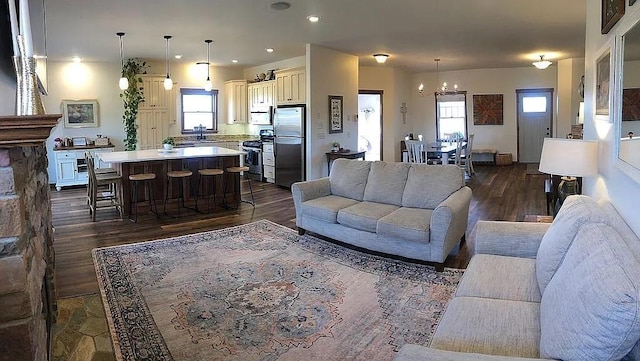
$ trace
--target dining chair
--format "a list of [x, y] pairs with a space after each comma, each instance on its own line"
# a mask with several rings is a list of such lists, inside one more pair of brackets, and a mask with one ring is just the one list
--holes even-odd
[[408, 163], [425, 163], [426, 161], [424, 153], [425, 147], [424, 142], [417, 140], [405, 140], [405, 144], [407, 149], [408, 155]]
[[461, 162], [465, 165], [467, 173], [470, 176], [476, 173], [475, 172], [473, 166], [473, 161], [472, 157], [473, 153], [473, 147], [474, 133], [469, 134], [466, 147], [461, 155]]

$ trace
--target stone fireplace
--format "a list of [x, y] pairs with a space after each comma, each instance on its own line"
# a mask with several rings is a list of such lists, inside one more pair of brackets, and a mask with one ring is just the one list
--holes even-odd
[[51, 325], [56, 318], [56, 302], [54, 276], [54, 259], [52, 221], [45, 141], [61, 115], [57, 114], [40, 116], [0, 117], [0, 341], [0, 360], [47, 360], [49, 356], [49, 337]]

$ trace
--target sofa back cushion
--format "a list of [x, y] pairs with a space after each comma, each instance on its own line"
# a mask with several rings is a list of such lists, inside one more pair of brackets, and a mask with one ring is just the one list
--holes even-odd
[[594, 200], [586, 196], [576, 195], [566, 198], [560, 210], [545, 234], [538, 249], [536, 260], [536, 276], [541, 293], [544, 293], [545, 288], [552, 278], [560, 265], [576, 234], [579, 228], [586, 223], [604, 223], [607, 219], [607, 217]]
[[541, 358], [588, 361], [593, 360], [619, 360], [630, 352], [640, 337], [640, 262], [633, 256], [619, 234], [611, 227], [603, 223], [588, 223], [580, 228], [562, 263], [543, 294], [540, 306], [540, 323], [541, 331], [540, 354]]
[[600, 207], [607, 216], [608, 218], [607, 224], [614, 228], [620, 235], [636, 258], [640, 260], [640, 241], [638, 237], [628, 225], [612, 204], [608, 201], [603, 201], [605, 202], [599, 203]]
[[455, 165], [439, 165], [411, 164], [409, 170], [406, 185], [402, 197], [402, 206], [405, 207], [429, 209], [434, 209], [453, 193], [457, 191], [464, 186], [464, 173], [462, 169]]
[[337, 159], [333, 161], [330, 175], [331, 193], [338, 196], [354, 199], [359, 201], [363, 200], [364, 193], [370, 169], [371, 161], [364, 161], [341, 159]]
[[367, 182], [364, 194], [364, 200], [366, 201], [389, 204], [401, 206], [402, 202], [402, 197], [405, 186], [410, 165], [407, 163], [377, 161], [372, 163]]

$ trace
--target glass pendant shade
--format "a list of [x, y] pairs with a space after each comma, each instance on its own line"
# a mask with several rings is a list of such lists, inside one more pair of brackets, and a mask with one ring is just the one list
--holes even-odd
[[121, 90], [125, 90], [129, 87], [129, 83], [127, 78], [123, 76], [123, 77], [120, 78], [119, 83], [119, 87]]
[[212, 89], [212, 83], [210, 79], [211, 78], [207, 78], [207, 79], [204, 86], [204, 90], [207, 91], [211, 91]]
[[127, 78], [125, 77], [124, 72], [124, 57], [123, 46], [123, 42], [122, 37], [126, 34], [123, 32], [118, 32], [116, 35], [119, 37], [120, 49], [121, 67], [122, 75], [120, 79], [119, 80], [119, 87], [121, 90], [125, 90], [129, 87], [129, 83]]
[[164, 37], [166, 41], [166, 77], [164, 81], [164, 89], [167, 90], [171, 90], [173, 87], [173, 83], [170, 77], [169, 53], [169, 40], [173, 37], [169, 35], [165, 35]]

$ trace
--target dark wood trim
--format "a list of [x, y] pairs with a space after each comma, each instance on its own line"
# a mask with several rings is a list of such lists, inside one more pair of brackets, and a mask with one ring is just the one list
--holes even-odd
[[0, 116], [0, 148], [10, 148], [20, 146], [33, 146], [40, 145], [47, 140], [53, 127], [55, 127], [62, 116], [61, 114], [46, 114], [44, 115], [10, 116]]

